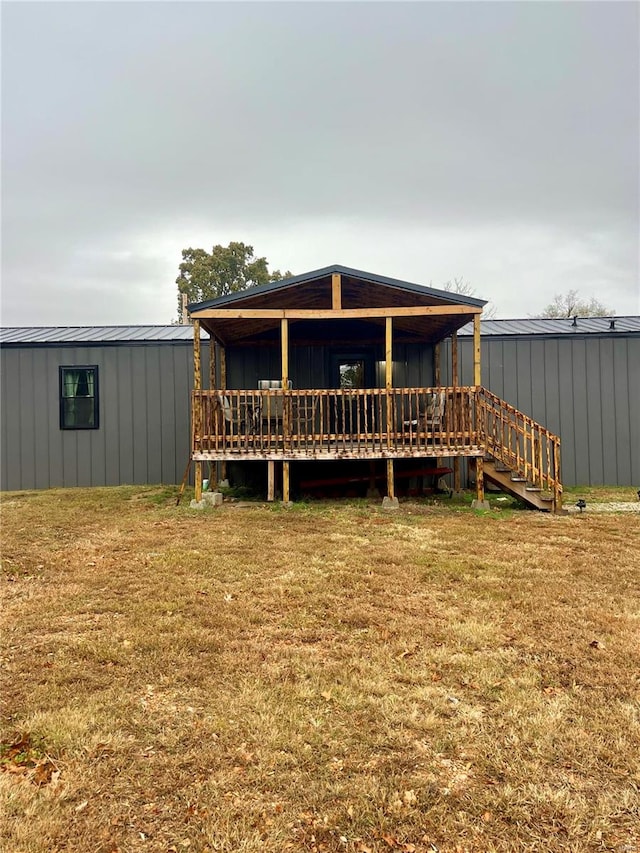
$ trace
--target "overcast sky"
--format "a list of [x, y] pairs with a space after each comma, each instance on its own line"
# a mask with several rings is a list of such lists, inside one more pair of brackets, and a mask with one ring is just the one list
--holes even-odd
[[504, 317], [525, 317], [540, 310], [558, 293], [576, 287], [584, 298], [596, 297], [620, 314], [640, 313], [639, 256], [640, 6], [635, 2], [316, 3], [56, 3], [2, 3], [2, 325], [66, 325], [169, 322], [176, 315], [176, 277], [182, 249], [242, 240], [276, 267], [298, 273], [335, 263], [435, 286], [461, 276]]

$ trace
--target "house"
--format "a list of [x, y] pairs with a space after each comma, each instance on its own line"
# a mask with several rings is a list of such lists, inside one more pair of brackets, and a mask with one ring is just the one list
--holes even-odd
[[[486, 424], [503, 437], [509, 451], [509, 431], [519, 412], [529, 425], [542, 424], [562, 441], [562, 482], [571, 485], [640, 485], [640, 317], [551, 320], [481, 320], [481, 365], [472, 322], [483, 302], [342, 268], [330, 268], [321, 277], [313, 273], [230, 297], [208, 310], [242, 313], [251, 307], [245, 298], [261, 297], [251, 310], [264, 311], [264, 302], [277, 316], [208, 317], [193, 326], [124, 326], [0, 329], [0, 487], [4, 490], [81, 486], [180, 482], [190, 457], [229, 476], [233, 485], [247, 481], [259, 490], [282, 490], [284, 462], [288, 462], [290, 495], [303, 495], [309, 482], [333, 480], [328, 491], [365, 493], [371, 482], [385, 493], [391, 461], [394, 493], [408, 493], [415, 473], [453, 469], [451, 485], [466, 484], [486, 437]], [[191, 422], [194, 363], [193, 334], [201, 332], [199, 401], [202, 439]], [[512, 464], [526, 461], [521, 420], [518, 445], [511, 443]], [[205, 321], [219, 337], [211, 361]], [[282, 389], [283, 319], [287, 346], [286, 381]], [[432, 403], [444, 394], [444, 411], [439, 416]], [[475, 391], [475, 370], [481, 369], [480, 385], [489, 391]], [[496, 410], [490, 393], [510, 404]], [[491, 463], [483, 459], [485, 480], [491, 475]], [[314, 315], [291, 316], [291, 311], [313, 311]], [[342, 315], [332, 313], [339, 297]], [[387, 401], [393, 429], [387, 430]], [[391, 359], [387, 358], [388, 334], [391, 339]], [[526, 475], [534, 474], [532, 458]]]
[[[266, 464], [268, 500], [274, 498], [277, 466], [281, 472], [283, 501], [291, 499], [292, 466], [325, 463], [369, 463], [372, 485], [380, 465], [384, 465], [386, 499], [395, 501], [397, 468], [407, 459], [437, 473], [445, 459], [453, 460], [454, 486], [459, 488], [461, 459], [473, 467], [477, 502], [483, 503], [485, 475], [540, 509], [561, 509], [560, 442], [557, 436], [481, 386], [481, 325], [484, 301], [336, 265], [252, 289], [188, 306], [194, 329], [194, 377], [192, 399], [192, 458], [195, 463], [196, 500], [200, 497], [203, 463]], [[473, 369], [468, 386], [459, 384], [457, 332], [471, 320], [473, 325]], [[208, 368], [208, 388], [204, 387], [200, 343], [203, 328], [214, 343]], [[443, 384], [442, 342], [450, 338], [449, 384]]]

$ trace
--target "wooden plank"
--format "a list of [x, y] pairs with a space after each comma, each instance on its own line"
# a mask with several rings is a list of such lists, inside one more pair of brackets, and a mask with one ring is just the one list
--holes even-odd
[[342, 309], [342, 290], [341, 275], [338, 273], [332, 273], [332, 308], [334, 311]]
[[474, 332], [473, 336], [474, 340], [474, 357], [473, 361], [474, 367], [474, 385], [479, 386], [481, 385], [481, 337], [480, 314], [475, 314], [473, 320]]
[[193, 317], [200, 319], [224, 319], [228, 320], [253, 319], [328, 319], [384, 319], [388, 317], [417, 317], [463, 315], [478, 315], [482, 309], [474, 306], [460, 305], [432, 305], [424, 306], [323, 309], [275, 309], [261, 308], [209, 308], [194, 312]]
[[434, 381], [436, 386], [440, 388], [441, 382], [441, 346], [439, 342], [434, 345]]

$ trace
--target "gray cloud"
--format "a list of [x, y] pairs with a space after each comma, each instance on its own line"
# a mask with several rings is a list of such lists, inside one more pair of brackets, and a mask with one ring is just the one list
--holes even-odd
[[3, 10], [3, 323], [63, 322], [74, 295], [86, 288], [96, 297], [73, 308], [77, 322], [168, 320], [174, 311], [174, 281], [181, 247], [237, 238], [251, 242], [275, 264], [300, 271], [314, 267], [322, 245], [322, 258], [433, 283], [462, 274], [509, 314], [527, 314], [560, 290], [580, 285], [585, 295], [615, 295], [618, 311], [638, 311], [639, 54], [637, 5], [628, 3], [340, 3], [128, 3], [124, 4], [6, 3]]

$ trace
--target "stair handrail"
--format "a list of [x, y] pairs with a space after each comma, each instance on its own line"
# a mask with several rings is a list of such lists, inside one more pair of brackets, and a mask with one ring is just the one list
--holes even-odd
[[562, 497], [560, 458], [560, 438], [541, 424], [484, 387], [478, 386], [478, 398], [480, 425], [486, 449], [496, 461], [507, 467], [536, 488], [552, 494], [556, 511], [560, 509]]

